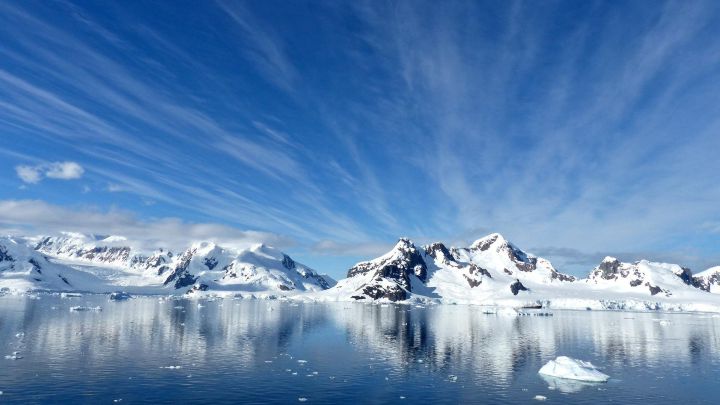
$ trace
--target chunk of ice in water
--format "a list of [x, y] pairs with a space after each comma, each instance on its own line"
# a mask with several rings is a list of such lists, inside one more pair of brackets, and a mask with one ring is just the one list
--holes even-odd
[[22, 359], [23, 358], [17, 350], [10, 355], [6, 355], [5, 358], [5, 359], [14, 360]]
[[298, 400], [300, 402], [306, 402], [308, 399], [304, 397], [299, 397]]
[[99, 306], [95, 307], [79, 306], [73, 306], [69, 308], [70, 312], [82, 312], [86, 311], [99, 312], [103, 309]]
[[558, 356], [555, 360], [551, 360], [540, 369], [538, 373], [553, 377], [576, 380], [594, 382], [606, 382], [609, 378], [609, 376], [599, 371], [592, 363], [579, 360], [564, 356]]
[[537, 395], [532, 399], [540, 401], [544, 401], [548, 398], [542, 395]]

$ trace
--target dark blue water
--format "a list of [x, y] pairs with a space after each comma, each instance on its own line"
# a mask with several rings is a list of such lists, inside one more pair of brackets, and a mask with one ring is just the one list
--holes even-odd
[[[37, 299], [0, 296], [0, 403], [73, 403], [264, 403], [332, 403], [529, 403], [538, 394], [555, 403], [716, 403], [720, 395], [720, 318], [704, 315], [555, 311], [553, 317], [507, 317], [483, 314], [479, 308], [456, 306], [411, 307], [358, 304], [297, 304], [273, 301], [203, 301], [167, 300], [144, 298], [110, 303], [104, 295], [66, 299], [44, 295]], [[607, 384], [586, 384], [544, 379], [536, 372], [547, 361], [561, 354], [591, 361], [612, 377]], [[70, 312], [70, 306], [102, 306], [102, 312]], [[20, 359], [4, 359], [15, 351]]]

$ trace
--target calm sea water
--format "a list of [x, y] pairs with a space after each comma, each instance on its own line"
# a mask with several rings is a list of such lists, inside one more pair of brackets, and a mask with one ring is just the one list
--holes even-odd
[[[356, 403], [527, 403], [540, 394], [550, 402], [595, 404], [604, 403], [717, 403], [720, 393], [720, 319], [710, 315], [555, 311], [553, 317], [507, 317], [483, 314], [479, 308], [460, 306], [432, 306], [427, 308], [357, 304], [297, 304], [274, 301], [200, 301], [145, 298], [110, 303], [104, 295], [67, 299], [45, 295], [38, 298], [0, 297], [0, 403], [141, 403]], [[536, 372], [546, 362], [560, 354], [591, 361], [612, 377], [606, 384], [586, 384], [544, 379]], [[70, 306], [102, 306], [102, 312], [70, 312]], [[17, 352], [18, 359], [5, 359]]]

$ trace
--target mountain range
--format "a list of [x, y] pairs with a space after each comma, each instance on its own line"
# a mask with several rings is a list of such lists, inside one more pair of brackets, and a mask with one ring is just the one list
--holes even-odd
[[123, 237], [65, 233], [59, 236], [27, 238], [15, 237], [0, 237], [0, 292], [10, 293], [37, 291], [67, 291], [105, 293], [123, 291], [135, 294], [171, 294], [191, 296], [208, 295], [265, 298], [282, 297], [310, 301], [409, 302], [579, 309], [622, 309], [704, 311], [720, 312], [720, 265], [695, 275], [688, 269], [675, 264], [659, 263], [643, 260], [632, 263], [625, 263], [608, 256], [583, 279], [559, 272], [548, 260], [526, 253], [497, 233], [488, 235], [463, 248], [449, 247], [440, 242], [419, 246], [403, 237], [389, 252], [377, 258], [357, 264], [348, 269], [347, 278], [337, 281], [295, 261], [288, 255], [272, 247], [261, 244], [241, 250], [222, 247], [210, 242], [200, 242], [176, 252], [162, 248], [150, 253], [139, 252]]

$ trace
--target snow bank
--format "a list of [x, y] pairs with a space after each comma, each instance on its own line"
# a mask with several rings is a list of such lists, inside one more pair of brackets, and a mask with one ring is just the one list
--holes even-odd
[[599, 371], [592, 363], [579, 360], [564, 356], [558, 356], [555, 360], [551, 360], [540, 369], [538, 373], [553, 377], [576, 380], [594, 382], [606, 382], [609, 378], [609, 376]]

